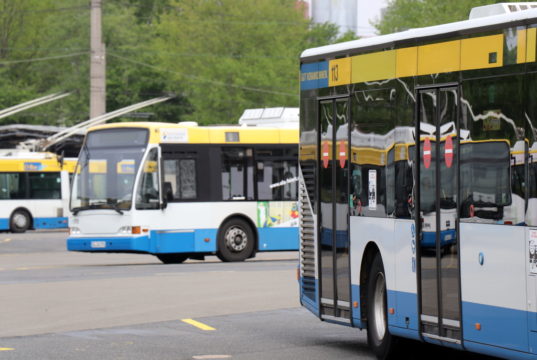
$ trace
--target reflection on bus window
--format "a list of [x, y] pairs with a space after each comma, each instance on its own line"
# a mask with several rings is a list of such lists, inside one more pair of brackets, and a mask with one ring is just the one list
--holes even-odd
[[197, 198], [196, 175], [196, 159], [169, 159], [164, 161], [164, 177], [165, 195], [168, 201], [179, 200], [189, 200]]
[[277, 150], [257, 150], [255, 154], [256, 159], [257, 183], [258, 199], [263, 200], [293, 200], [297, 198], [298, 182], [297, 159], [296, 161], [297, 154], [296, 150], [290, 151], [279, 149]]
[[253, 185], [252, 181], [253, 177], [249, 175], [253, 170], [251, 166], [248, 163], [247, 153], [252, 151], [250, 149], [236, 148], [222, 149], [222, 194], [223, 200], [253, 200]]
[[61, 180], [59, 172], [31, 172], [25, 173], [12, 172], [8, 173], [0, 173], [0, 199], [61, 199]]
[[475, 221], [483, 220], [496, 221], [504, 219], [504, 208], [511, 204], [510, 163], [510, 148], [506, 141], [487, 141], [483, 142], [466, 142], [461, 144], [460, 177], [461, 175], [461, 218], [471, 218]]
[[89, 133], [80, 154], [75, 177], [71, 199], [71, 210], [79, 211], [83, 209], [119, 209], [126, 210], [131, 208], [135, 177], [145, 150], [148, 134], [147, 129], [109, 129], [93, 131]]

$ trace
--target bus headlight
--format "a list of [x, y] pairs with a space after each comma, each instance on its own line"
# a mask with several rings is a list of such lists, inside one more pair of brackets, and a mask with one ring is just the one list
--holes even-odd
[[71, 227], [70, 226], [69, 231], [71, 235], [75, 235], [80, 234], [80, 229], [77, 227]]
[[132, 227], [130, 226], [122, 226], [121, 228], [120, 226], [119, 233], [122, 234], [131, 234], [132, 232]]

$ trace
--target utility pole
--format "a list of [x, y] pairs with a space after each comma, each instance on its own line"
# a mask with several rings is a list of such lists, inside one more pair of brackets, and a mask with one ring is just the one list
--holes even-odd
[[91, 48], [90, 57], [90, 119], [106, 113], [106, 76], [105, 47], [102, 41], [102, 0], [91, 0], [91, 27], [90, 44]]

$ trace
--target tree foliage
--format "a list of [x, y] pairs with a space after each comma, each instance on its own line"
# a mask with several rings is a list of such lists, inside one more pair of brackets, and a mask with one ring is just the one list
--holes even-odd
[[[103, 2], [103, 36], [106, 48], [107, 112], [164, 94], [176, 95], [173, 100], [139, 111], [151, 116], [148, 120], [169, 121], [196, 120], [202, 124], [235, 122], [245, 108], [298, 105], [298, 58], [303, 49], [355, 38], [353, 33], [338, 35], [338, 27], [332, 24], [311, 24], [292, 0], [108, 0]], [[89, 0], [0, 0], [0, 109], [60, 91], [71, 91], [69, 97], [0, 120], [0, 124], [25, 123], [56, 125], [70, 125], [87, 119], [89, 112], [90, 10]]]
[[381, 34], [385, 34], [402, 31], [412, 28], [417, 28], [459, 21], [468, 19], [469, 12], [473, 7], [503, 2], [516, 2], [516, 0], [458, 0], [454, 1], [438, 0], [389, 0], [388, 5], [381, 19], [374, 24]]

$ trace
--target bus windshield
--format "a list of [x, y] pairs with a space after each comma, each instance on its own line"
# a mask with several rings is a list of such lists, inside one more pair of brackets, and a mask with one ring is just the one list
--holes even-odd
[[142, 158], [147, 146], [148, 134], [147, 129], [127, 128], [118, 128], [89, 132], [80, 153], [72, 188], [70, 209], [75, 214], [82, 210], [93, 209], [112, 209], [120, 213], [131, 208], [134, 183]]

